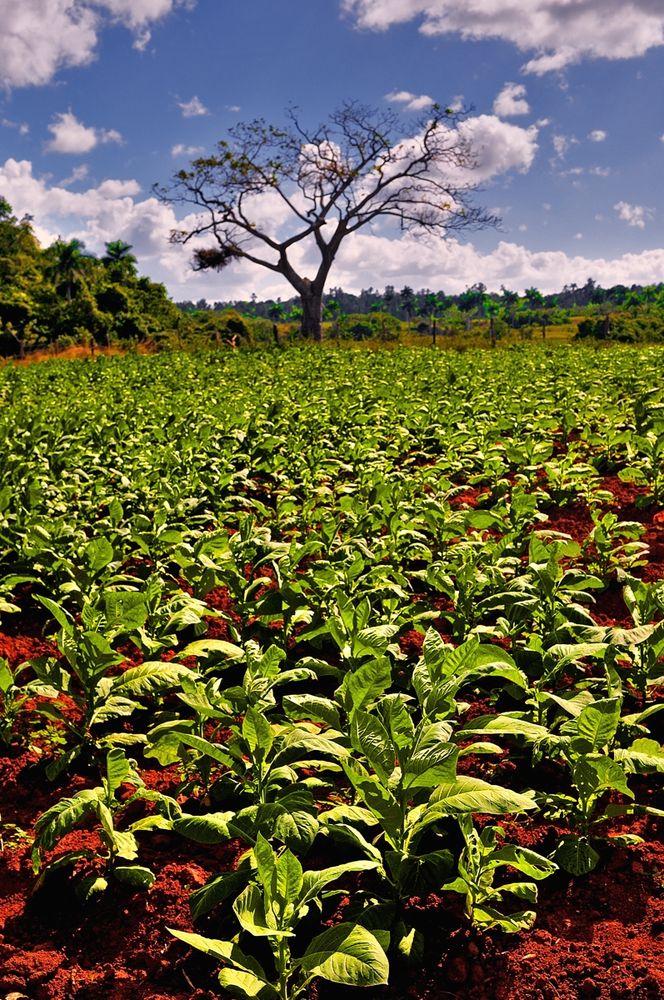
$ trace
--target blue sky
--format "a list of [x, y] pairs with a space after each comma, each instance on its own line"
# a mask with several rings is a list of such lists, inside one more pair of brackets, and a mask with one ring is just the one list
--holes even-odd
[[0, 189], [18, 214], [30, 213], [42, 242], [75, 235], [98, 253], [106, 240], [123, 239], [133, 245], [143, 271], [166, 283], [174, 298], [231, 299], [256, 294], [289, 297], [290, 287], [270, 273], [241, 263], [220, 274], [192, 274], [185, 251], [167, 242], [179, 214], [153, 197], [152, 184], [164, 182], [193, 156], [211, 149], [232, 123], [260, 116], [279, 123], [288, 104], [298, 104], [306, 121], [316, 124], [346, 98], [403, 111], [403, 137], [414, 134], [417, 108], [432, 100], [469, 106], [482, 183], [476, 201], [503, 216], [501, 230], [476, 233], [461, 241], [420, 244], [387, 230], [364, 231], [346, 242], [330, 281], [349, 290], [405, 284], [457, 292], [480, 280], [490, 288], [537, 286], [548, 291], [591, 276], [603, 284], [661, 281], [664, 277], [664, 185], [664, 114], [659, 97], [664, 79], [664, 0], [413, 0], [20, 0], [0, 0], [3, 29], [0, 44]]

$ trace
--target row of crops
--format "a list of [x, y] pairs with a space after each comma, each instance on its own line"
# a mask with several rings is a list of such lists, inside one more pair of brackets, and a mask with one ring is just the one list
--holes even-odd
[[435, 954], [437, 945], [410, 919], [411, 901], [436, 892], [474, 932], [527, 932], [536, 920], [538, 896], [561, 872], [582, 880], [617, 849], [639, 843], [663, 817], [661, 715], [664, 674], [664, 514], [664, 393], [659, 350], [528, 349], [473, 353], [288, 351], [284, 353], [138, 357], [3, 368], [0, 372], [0, 665], [0, 752], [7, 761], [29, 750], [50, 800], [26, 834], [35, 895], [65, 873], [85, 908], [114, 893], [149, 893], [159, 875], [150, 838], [171, 838], [178, 851], [234, 844], [232, 860], [190, 894], [190, 927], [170, 933], [214, 962], [224, 996], [284, 1000], [306, 997], [313, 981], [375, 988], [392, 981], [393, 970]]

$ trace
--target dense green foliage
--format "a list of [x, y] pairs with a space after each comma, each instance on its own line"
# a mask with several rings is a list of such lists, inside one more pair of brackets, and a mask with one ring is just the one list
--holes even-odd
[[[136, 356], [0, 369], [0, 619], [37, 614], [55, 645], [54, 654], [0, 669], [2, 740], [37, 739], [50, 777], [85, 763], [90, 785], [49, 808], [38, 823], [33, 860], [42, 880], [67, 864], [77, 872], [85, 900], [117, 880], [137, 889], [150, 887], [155, 874], [140, 863], [140, 842], [154, 831], [213, 845], [239, 837], [246, 850], [235, 871], [224, 871], [192, 895], [192, 914], [221, 913], [218, 938], [176, 933], [223, 964], [219, 981], [235, 997], [301, 998], [315, 976], [355, 987], [385, 983], [389, 962], [419, 961], [424, 943], [408, 921], [405, 900], [432, 891], [463, 895], [467, 917], [476, 928], [521, 931], [533, 925], [539, 883], [558, 868], [587, 874], [610, 847], [601, 837], [612, 818], [655, 813], [636, 778], [664, 771], [664, 751], [652, 734], [664, 649], [664, 584], [640, 578], [647, 553], [642, 524], [617, 518], [603, 477], [610, 473], [639, 485], [638, 502], [652, 517], [664, 497], [664, 353], [659, 349], [528, 348], [446, 355], [400, 349], [376, 353], [310, 350]], [[564, 831], [549, 858], [512, 842], [487, 816], [542, 817]], [[143, 787], [140, 768], [178, 765], [190, 805]], [[98, 824], [105, 851], [51, 856], [61, 837], [80, 822]], [[570, 502], [587, 505], [593, 526], [580, 541], [551, 528], [548, 517]], [[593, 601], [618, 586], [633, 628], [602, 627], [592, 616]], [[363, 872], [341, 923], [324, 930], [313, 918], [317, 906], [329, 918], [339, 878]], [[337, 851], [344, 863], [319, 871], [309, 859]], [[495, 773], [505, 747], [516, 765], [512, 775]], [[477, 698], [489, 709], [479, 716], [468, 709]]]
[[0, 206], [0, 355], [24, 354], [28, 347], [76, 343], [108, 345], [114, 342], [144, 341], [176, 330], [181, 322], [181, 313], [168, 298], [164, 287], [137, 274], [135, 257], [130, 254], [131, 247], [121, 241], [107, 243], [105, 256], [100, 260], [86, 253], [83, 244], [74, 239], [67, 242], [59, 240], [45, 250], [41, 248], [33, 233], [29, 218], [18, 220], [12, 215], [10, 206], [4, 200]]

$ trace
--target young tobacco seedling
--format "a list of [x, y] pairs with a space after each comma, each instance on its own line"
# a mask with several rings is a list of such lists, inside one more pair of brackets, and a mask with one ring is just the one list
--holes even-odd
[[[342, 766], [355, 791], [356, 805], [339, 805], [319, 816], [331, 836], [347, 841], [377, 862], [389, 888], [385, 897], [395, 914], [400, 914], [403, 900], [410, 895], [440, 888], [452, 870], [453, 858], [441, 835], [435, 838], [427, 851], [421, 851], [421, 842], [425, 833], [448, 817], [473, 812], [501, 815], [510, 812], [516, 813], [535, 808], [532, 794], [519, 794], [484, 781], [456, 773], [459, 754], [475, 751], [474, 745], [462, 751], [451, 741], [452, 727], [444, 722], [430, 723], [423, 719], [416, 727], [400, 695], [386, 695], [380, 702], [380, 713], [372, 714], [359, 710], [354, 713], [351, 729], [352, 744], [368, 765], [354, 758], [342, 759]], [[395, 935], [395, 945], [404, 957], [417, 955], [422, 945], [421, 936], [399, 919], [400, 934]], [[379, 834], [364, 835], [360, 826], [379, 828]]]
[[511, 844], [498, 846], [497, 839], [505, 835], [502, 827], [491, 825], [485, 826], [481, 833], [476, 830], [470, 815], [459, 815], [457, 820], [466, 844], [458, 863], [459, 877], [443, 886], [444, 890], [458, 892], [465, 896], [465, 911], [474, 926], [481, 930], [497, 927], [509, 934], [531, 929], [536, 917], [535, 911], [529, 909], [505, 913], [498, 908], [507, 896], [534, 904], [537, 900], [537, 886], [534, 881], [510, 881], [494, 886], [494, 880], [498, 869], [508, 866], [536, 881], [542, 880], [555, 872], [558, 866], [553, 862], [533, 851]]
[[[48, 658], [30, 662], [41, 681], [55, 688], [58, 693], [68, 694], [80, 711], [80, 720], [73, 722], [55, 705], [44, 704], [37, 707], [36, 712], [62, 724], [68, 733], [71, 748], [48, 765], [47, 776], [53, 779], [84, 751], [97, 752], [104, 742], [93, 733], [93, 727], [131, 714], [142, 705], [139, 698], [164, 692], [178, 686], [182, 677], [197, 676], [180, 664], [168, 662], [146, 662], [115, 677], [107, 676], [109, 668], [122, 662], [124, 658], [113, 649], [105, 632], [107, 621], [90, 603], [84, 606], [79, 626], [63, 607], [47, 598], [38, 598], [52, 614], [60, 627], [56, 639], [58, 647], [69, 668], [65, 670], [55, 659]], [[117, 633], [111, 628], [111, 638]]]
[[[98, 862], [102, 861], [102, 869], [81, 878], [77, 888], [78, 894], [84, 899], [107, 889], [111, 877], [133, 888], [149, 888], [156, 878], [148, 868], [134, 863], [138, 856], [138, 843], [135, 834], [141, 830], [170, 829], [173, 819], [179, 815], [180, 809], [175, 801], [157, 792], [147, 789], [138, 774], [133, 761], [127, 759], [123, 751], [116, 748], [109, 751], [106, 757], [106, 772], [101, 785], [91, 789], [83, 789], [72, 797], [63, 798], [39, 817], [36, 824], [32, 854], [33, 870], [37, 873], [41, 872], [35, 891], [53, 871], [72, 867], [80, 862], [88, 862], [97, 869]], [[108, 852], [100, 856], [90, 849], [69, 851], [43, 866], [43, 853], [50, 850], [67, 834], [90, 816], [96, 816], [98, 823], [97, 831]], [[157, 804], [157, 814], [137, 820], [124, 830], [118, 830], [117, 821], [137, 798]], [[137, 790], [123, 801], [117, 796], [123, 784], [133, 785]]]
[[[567, 765], [573, 790], [571, 794], [549, 794], [542, 797], [542, 808], [551, 815], [564, 816], [572, 827], [578, 832], [562, 837], [555, 854], [556, 859], [562, 868], [574, 875], [586, 874], [595, 868], [600, 858], [590, 835], [591, 827], [613, 816], [632, 813], [640, 808], [633, 805], [634, 794], [627, 784], [628, 770], [636, 769], [628, 763], [626, 753], [610, 756], [621, 720], [620, 716], [621, 702], [620, 698], [605, 698], [585, 705], [575, 700], [557, 702], [573, 717], [560, 728], [560, 737], [552, 736], [550, 744], [553, 751], [558, 753]], [[633, 802], [627, 805], [607, 805], [602, 811], [599, 804], [607, 791], [616, 790]], [[638, 757], [641, 743], [637, 741], [636, 749], [631, 752]], [[652, 741], [645, 740], [648, 750]], [[642, 811], [652, 811], [645, 807], [641, 807]]]
[[27, 668], [29, 664], [22, 664], [13, 672], [5, 659], [0, 658], [0, 745], [9, 746], [12, 740], [16, 723], [24, 709], [25, 703], [36, 696], [52, 699], [56, 699], [59, 692], [52, 686], [35, 677], [22, 686], [18, 683], [21, 673]]
[[199, 757], [208, 758], [226, 769], [210, 789], [211, 796], [235, 807], [236, 811], [212, 814], [216, 819], [212, 830], [209, 816], [185, 818], [173, 828], [192, 839], [207, 843], [220, 842], [234, 836], [240, 836], [252, 844], [259, 832], [275, 837], [301, 851], [310, 846], [319, 828], [313, 796], [308, 786], [320, 784], [320, 778], [300, 778], [297, 769], [308, 768], [323, 771], [339, 770], [337, 760], [346, 758], [348, 751], [331, 736], [320, 734], [315, 726], [273, 725], [256, 709], [249, 707], [241, 724], [231, 723], [232, 736], [225, 744], [216, 744], [197, 736], [172, 729], [164, 736], [170, 744], [193, 750]]
[[[169, 932], [185, 943], [223, 962], [224, 966], [219, 973], [220, 986], [242, 1000], [298, 1000], [306, 995], [309, 986], [316, 977], [345, 986], [369, 987], [387, 984], [389, 968], [382, 941], [364, 927], [351, 923], [338, 924], [313, 938], [302, 955], [294, 956], [292, 942], [299, 924], [307, 914], [312, 904], [319, 906], [326, 887], [350, 871], [376, 867], [372, 862], [359, 862], [317, 871], [304, 871], [298, 859], [287, 848], [278, 855], [260, 834], [253, 849], [256, 870], [251, 880], [236, 899], [232, 907], [241, 929], [232, 940], [218, 940], [175, 930]], [[272, 953], [274, 970], [266, 970], [258, 960], [239, 948], [244, 937], [266, 939]]]

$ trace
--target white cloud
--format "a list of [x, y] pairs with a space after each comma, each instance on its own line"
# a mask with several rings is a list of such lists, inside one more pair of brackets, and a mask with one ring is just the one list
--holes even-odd
[[177, 101], [178, 105], [181, 110], [183, 117], [187, 118], [191, 117], [202, 116], [209, 114], [208, 110], [197, 96], [193, 96], [189, 101]]
[[4, 127], [18, 130], [20, 136], [24, 136], [28, 135], [30, 130], [29, 126], [26, 122], [20, 123], [6, 118], [0, 119], [0, 124]]
[[552, 71], [558, 71], [585, 58], [625, 59], [643, 55], [650, 49], [664, 44], [664, 11], [660, 0], [561, 0], [529, 0], [519, 3], [514, 0], [342, 0], [342, 9], [354, 18], [359, 27], [380, 30], [416, 19], [421, 22], [421, 31], [428, 35], [459, 34], [466, 39], [496, 38], [513, 43], [522, 51], [535, 54], [523, 67], [524, 71], [540, 75]]
[[614, 209], [618, 214], [619, 218], [629, 226], [644, 229], [647, 222], [651, 221], [654, 214], [653, 210], [639, 205], [633, 205], [624, 201], [620, 201], [614, 205]]
[[122, 136], [115, 130], [105, 130], [87, 126], [80, 122], [71, 111], [57, 114], [53, 122], [47, 126], [52, 135], [52, 139], [46, 144], [45, 151], [67, 154], [83, 154], [89, 152], [99, 144], [122, 143]]
[[235, 105], [226, 105], [226, 110], [232, 113], [238, 113], [241, 111], [241, 107], [239, 105], [233, 104]]
[[204, 147], [200, 146], [186, 145], [179, 143], [171, 147], [171, 155], [173, 158], [184, 157], [193, 157], [198, 155], [204, 151]]
[[476, 158], [476, 163], [471, 172], [471, 178], [481, 183], [495, 176], [515, 169], [524, 174], [530, 169], [538, 149], [537, 139], [538, 133], [536, 126], [524, 128], [505, 122], [495, 116], [481, 115], [466, 120], [459, 125], [459, 132], [470, 141], [473, 152]]
[[526, 89], [524, 85], [507, 82], [493, 103], [493, 110], [496, 115], [500, 117], [507, 117], [528, 114], [530, 111], [530, 106], [525, 98], [526, 94]]
[[578, 231], [575, 235], [574, 233], [573, 239], [578, 241], [583, 239], [583, 233], [579, 232]]
[[608, 133], [605, 130], [597, 129], [590, 132], [588, 136], [588, 139], [593, 142], [599, 143], [605, 141]]
[[552, 141], [555, 153], [558, 159], [564, 159], [567, 153], [572, 146], [579, 144], [579, 140], [572, 136], [568, 136], [561, 134], [553, 134]]
[[405, 110], [410, 111], [421, 111], [432, 107], [435, 103], [434, 99], [427, 95], [416, 95], [408, 91], [395, 91], [385, 95], [385, 100], [403, 105]]
[[175, 7], [191, 0], [75, 0], [0, 0], [0, 12], [2, 16], [2, 31], [0, 35], [0, 86], [7, 88], [48, 84], [62, 68], [88, 65], [95, 57], [100, 32], [109, 24], [118, 23], [126, 26], [136, 34], [138, 47], [144, 47], [149, 37], [149, 25], [169, 14]]
[[592, 176], [606, 177], [610, 176], [611, 172], [611, 168], [607, 167], [597, 166], [591, 166], [588, 171]]
[[84, 180], [88, 175], [89, 169], [87, 165], [83, 164], [74, 168], [69, 176], [61, 181], [59, 186], [66, 187]]

